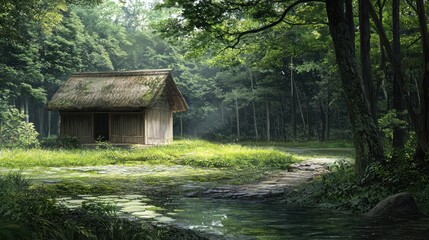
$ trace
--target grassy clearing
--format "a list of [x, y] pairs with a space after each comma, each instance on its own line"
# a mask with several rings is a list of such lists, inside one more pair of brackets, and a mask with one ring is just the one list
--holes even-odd
[[274, 149], [264, 149], [259, 147], [245, 146], [237, 144], [223, 144], [215, 143], [199, 140], [179, 140], [169, 145], [152, 147], [143, 149], [80, 149], [72, 150], [14, 149], [4, 149], [0, 158], [0, 166], [10, 168], [43, 167], [90, 166], [117, 164], [161, 164], [172, 165], [177, 164], [201, 167], [254, 168], [272, 168], [285, 169], [291, 163], [299, 160], [291, 155], [282, 151]]

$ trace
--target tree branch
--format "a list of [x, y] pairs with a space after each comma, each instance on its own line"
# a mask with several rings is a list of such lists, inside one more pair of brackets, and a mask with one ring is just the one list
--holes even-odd
[[225, 48], [234, 48], [239, 44], [241, 39], [243, 36], [256, 33], [261, 32], [268, 29], [273, 27], [281, 23], [289, 12], [296, 6], [303, 3], [316, 2], [324, 3], [326, 1], [322, 0], [298, 0], [287, 7], [283, 12], [279, 18], [275, 21], [263, 26], [262, 27], [253, 29], [238, 33], [236, 33], [237, 35], [235, 43]]

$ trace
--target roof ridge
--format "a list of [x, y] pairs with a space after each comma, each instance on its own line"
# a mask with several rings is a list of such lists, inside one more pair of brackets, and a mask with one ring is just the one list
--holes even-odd
[[141, 70], [123, 71], [115, 71], [95, 72], [77, 72], [72, 74], [72, 76], [118, 76], [137, 75], [159, 75], [168, 74], [172, 72], [172, 69], [149, 69], [145, 70]]

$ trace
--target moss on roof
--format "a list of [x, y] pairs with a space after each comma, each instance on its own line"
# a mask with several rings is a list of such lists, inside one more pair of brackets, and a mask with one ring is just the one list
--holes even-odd
[[139, 70], [141, 71], [78, 73], [72, 75], [60, 88], [48, 103], [47, 110], [74, 111], [91, 111], [140, 110], [144, 108], [150, 107], [153, 102], [157, 100], [166, 87], [177, 89], [169, 97], [173, 103], [171, 107], [172, 111], [186, 111], [188, 107], [182, 95], [175, 85], [174, 81], [172, 81], [171, 70]]

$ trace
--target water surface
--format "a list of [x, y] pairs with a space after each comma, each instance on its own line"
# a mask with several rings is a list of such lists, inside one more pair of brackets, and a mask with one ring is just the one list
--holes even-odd
[[182, 198], [165, 204], [182, 210], [175, 215], [176, 223], [185, 225], [195, 229], [221, 234], [233, 238], [276, 239], [396, 239], [400, 240], [407, 239], [429, 239], [429, 218], [414, 220], [376, 220], [364, 216], [348, 214], [336, 211], [286, 206], [285, 204], [277, 203], [249, 202], [215, 199]]

